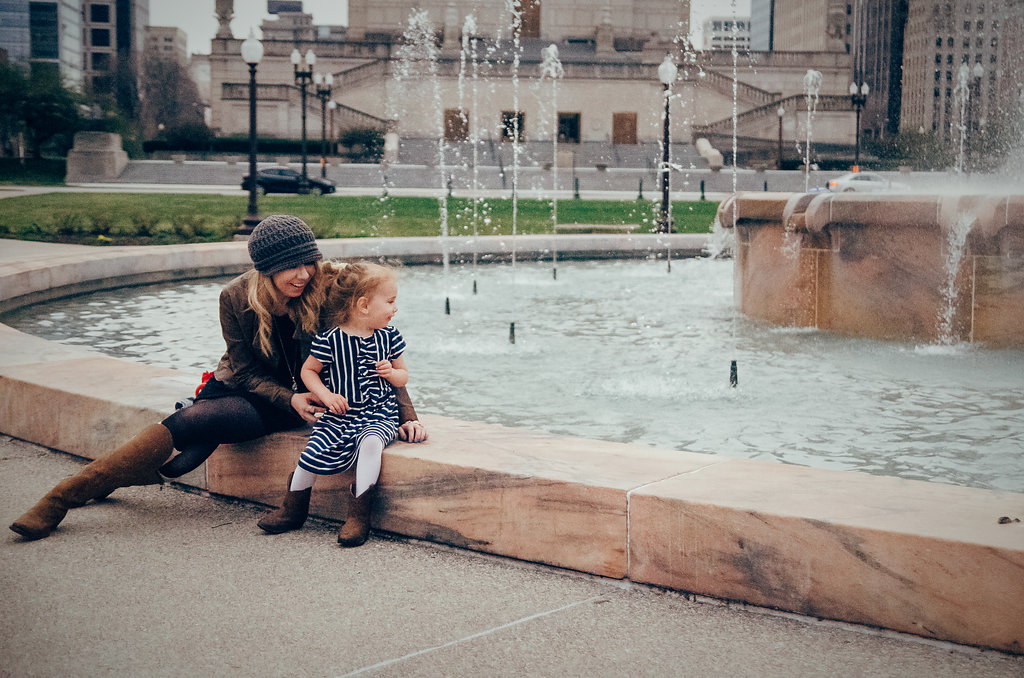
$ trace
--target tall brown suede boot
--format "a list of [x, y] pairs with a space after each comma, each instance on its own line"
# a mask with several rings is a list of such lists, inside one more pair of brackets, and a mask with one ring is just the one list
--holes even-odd
[[359, 497], [354, 496], [355, 484], [353, 483], [345, 493], [345, 500], [349, 507], [339, 532], [338, 543], [344, 547], [358, 547], [366, 542], [370, 531], [370, 516], [377, 489], [377, 485], [372, 485]]
[[[307, 518], [312, 488], [298, 491], [292, 491], [288, 489], [280, 507], [264, 516], [256, 525], [269, 534], [277, 534], [297, 529], [303, 526]], [[288, 487], [290, 487], [293, 474], [289, 474]]]
[[137, 485], [161, 484], [163, 480], [157, 470], [173, 451], [173, 441], [169, 430], [161, 424], [153, 424], [144, 429], [128, 442], [105, 457], [95, 460], [84, 467], [79, 473], [60, 482], [31, 509], [9, 526], [11, 530], [30, 540], [45, 538], [61, 522], [69, 509], [82, 506], [91, 499], [105, 497], [116, 488]]

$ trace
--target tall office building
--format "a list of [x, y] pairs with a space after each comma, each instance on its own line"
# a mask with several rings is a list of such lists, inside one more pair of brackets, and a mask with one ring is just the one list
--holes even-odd
[[806, 52], [849, 52], [852, 38], [852, 0], [848, 2], [841, 0], [751, 0], [750, 33], [751, 50], [756, 51]]
[[742, 52], [750, 49], [750, 23], [748, 17], [714, 16], [704, 21], [703, 32], [704, 39], [703, 50], [730, 50], [734, 47]]
[[[956, 138], [961, 123], [961, 109], [966, 109], [966, 125], [972, 127], [983, 126], [989, 113], [1008, 102], [999, 99], [1011, 96], [1021, 73], [1004, 45], [1008, 40], [1020, 47], [1021, 2], [1014, 0], [999, 0], [950, 2], [946, 0], [910, 0], [904, 42], [902, 103], [900, 128], [909, 131], [928, 130], [945, 139]], [[1017, 30], [1017, 36], [1008, 35], [1009, 30]]]
[[145, 51], [148, 56], [155, 56], [184, 65], [188, 65], [187, 35], [179, 28], [173, 27], [147, 26]]
[[749, 27], [750, 31], [750, 50], [755, 51], [774, 51], [774, 8], [775, 0], [751, 0], [750, 6], [751, 12]]
[[908, 0], [855, 0], [853, 7], [853, 68], [852, 81], [859, 86], [865, 83], [869, 85], [870, 92], [865, 104], [861, 121], [862, 132], [866, 137], [885, 138], [899, 133], [903, 79], [904, 38], [907, 18]]
[[83, 19], [83, 63], [86, 80], [96, 92], [114, 94], [118, 76], [130, 79], [129, 74], [137, 78], [141, 55], [145, 42], [145, 30], [149, 20], [149, 0], [83, 0], [81, 7]]
[[58, 75], [66, 86], [81, 87], [83, 76], [81, 65], [81, 16], [79, 0], [52, 0], [46, 1], [4, 0], [0, 5], [3, 20], [0, 24], [0, 48], [6, 51], [8, 61], [30, 69], [34, 75], [45, 74]]

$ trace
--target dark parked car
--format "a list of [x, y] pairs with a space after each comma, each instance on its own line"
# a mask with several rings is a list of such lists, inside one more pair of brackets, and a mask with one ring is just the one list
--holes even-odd
[[[256, 182], [257, 190], [260, 194], [271, 193], [301, 193], [302, 177], [298, 171], [286, 168], [272, 168], [258, 171]], [[315, 195], [326, 193], [334, 193], [336, 184], [328, 180], [307, 175], [308, 193]], [[250, 190], [250, 178], [247, 174], [243, 179], [241, 185], [243, 190]]]

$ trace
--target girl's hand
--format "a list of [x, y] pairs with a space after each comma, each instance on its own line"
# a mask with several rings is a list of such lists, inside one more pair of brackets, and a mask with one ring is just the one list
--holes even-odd
[[413, 443], [425, 442], [428, 438], [428, 434], [426, 428], [417, 420], [411, 420], [405, 422], [398, 427], [398, 436], [401, 440]]
[[378, 375], [383, 378], [387, 379], [392, 373], [393, 368], [391, 361], [387, 360], [382, 360], [375, 363]]
[[338, 414], [344, 414], [349, 407], [348, 403], [346, 398], [340, 394], [330, 393], [323, 398], [324, 404], [331, 413]]
[[317, 419], [317, 415], [322, 413], [326, 410], [319, 401], [312, 393], [294, 393], [291, 398], [291, 405], [298, 415], [304, 420], [310, 423], [314, 423]]

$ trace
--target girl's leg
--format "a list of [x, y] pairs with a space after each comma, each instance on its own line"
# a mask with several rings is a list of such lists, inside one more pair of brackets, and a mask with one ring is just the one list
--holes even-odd
[[384, 441], [376, 435], [367, 435], [362, 440], [357, 448], [356, 481], [353, 495], [360, 498], [371, 486], [375, 485], [378, 479], [381, 467], [382, 454], [384, 447]]
[[316, 479], [317, 475], [310, 472], [297, 466], [292, 476], [289, 489], [290, 491], [295, 492], [312, 488]]

